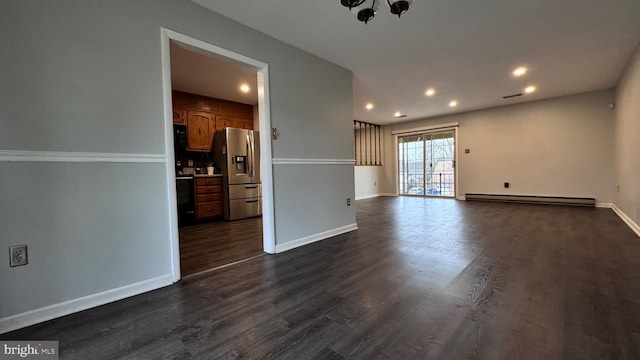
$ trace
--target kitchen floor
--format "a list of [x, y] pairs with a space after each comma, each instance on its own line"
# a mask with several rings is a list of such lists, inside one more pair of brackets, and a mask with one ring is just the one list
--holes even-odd
[[233, 221], [215, 221], [179, 228], [181, 273], [182, 277], [263, 254], [262, 225], [262, 217], [257, 217]]

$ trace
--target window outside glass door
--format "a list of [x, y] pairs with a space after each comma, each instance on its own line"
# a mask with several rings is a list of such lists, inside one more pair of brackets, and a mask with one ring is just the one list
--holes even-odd
[[431, 196], [440, 197], [455, 197], [455, 157], [454, 130], [439, 132], [431, 132], [418, 135], [398, 136], [398, 167], [399, 195]]

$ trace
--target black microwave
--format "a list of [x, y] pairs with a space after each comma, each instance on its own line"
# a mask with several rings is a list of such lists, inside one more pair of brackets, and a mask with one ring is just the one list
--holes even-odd
[[177, 149], [181, 149], [183, 150], [187, 148], [187, 131], [186, 126], [182, 125], [175, 125], [173, 126], [174, 130], [174, 148]]

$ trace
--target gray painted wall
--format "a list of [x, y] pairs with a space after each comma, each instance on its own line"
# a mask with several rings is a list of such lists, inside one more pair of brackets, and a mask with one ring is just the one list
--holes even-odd
[[[611, 203], [614, 199], [614, 177], [613, 134], [614, 112], [607, 106], [615, 99], [612, 89], [593, 92], [436, 118], [399, 124], [394, 126], [385, 127], [385, 149], [394, 149], [385, 153], [385, 173], [377, 183], [390, 186], [379, 190], [380, 193], [394, 193], [396, 184], [394, 145], [391, 131], [452, 122], [459, 122], [459, 152], [470, 149], [470, 154], [460, 153], [458, 166], [459, 186], [459, 196], [468, 193], [515, 194], [561, 196], [595, 197], [598, 202]], [[511, 182], [509, 190], [502, 187], [505, 181]], [[371, 180], [356, 179], [356, 184]]]
[[[161, 26], [269, 64], [271, 123], [282, 135], [272, 146], [274, 158], [352, 159], [351, 72], [183, 0], [95, 1], [45, 1], [17, 0], [0, 2], [0, 46], [5, 50], [0, 58], [0, 150], [25, 150], [165, 155], [164, 113], [161, 59]], [[0, 250], [17, 243], [29, 244], [30, 264], [25, 267], [9, 269], [7, 256], [0, 256], [0, 319], [13, 315], [171, 274], [169, 189], [163, 163], [120, 162], [108, 164], [80, 162], [57, 163], [0, 161], [0, 230]], [[355, 222], [355, 207], [346, 208], [343, 197], [354, 196], [352, 166], [323, 164], [320, 171], [305, 165], [283, 165], [274, 167], [276, 241], [282, 243]]]
[[620, 185], [620, 189], [615, 198], [615, 203], [636, 225], [640, 225], [640, 103], [640, 49], [639, 47], [622, 76], [616, 92], [616, 119], [615, 124], [616, 162], [616, 182]]

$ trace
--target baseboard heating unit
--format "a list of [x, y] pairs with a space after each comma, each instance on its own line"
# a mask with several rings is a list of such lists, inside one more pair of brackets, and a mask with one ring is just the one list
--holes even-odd
[[561, 205], [578, 206], [595, 207], [596, 202], [595, 198], [562, 197], [548, 196], [511, 195], [465, 193], [465, 200], [470, 201], [485, 201], [504, 202], [517, 203], [538, 204]]

